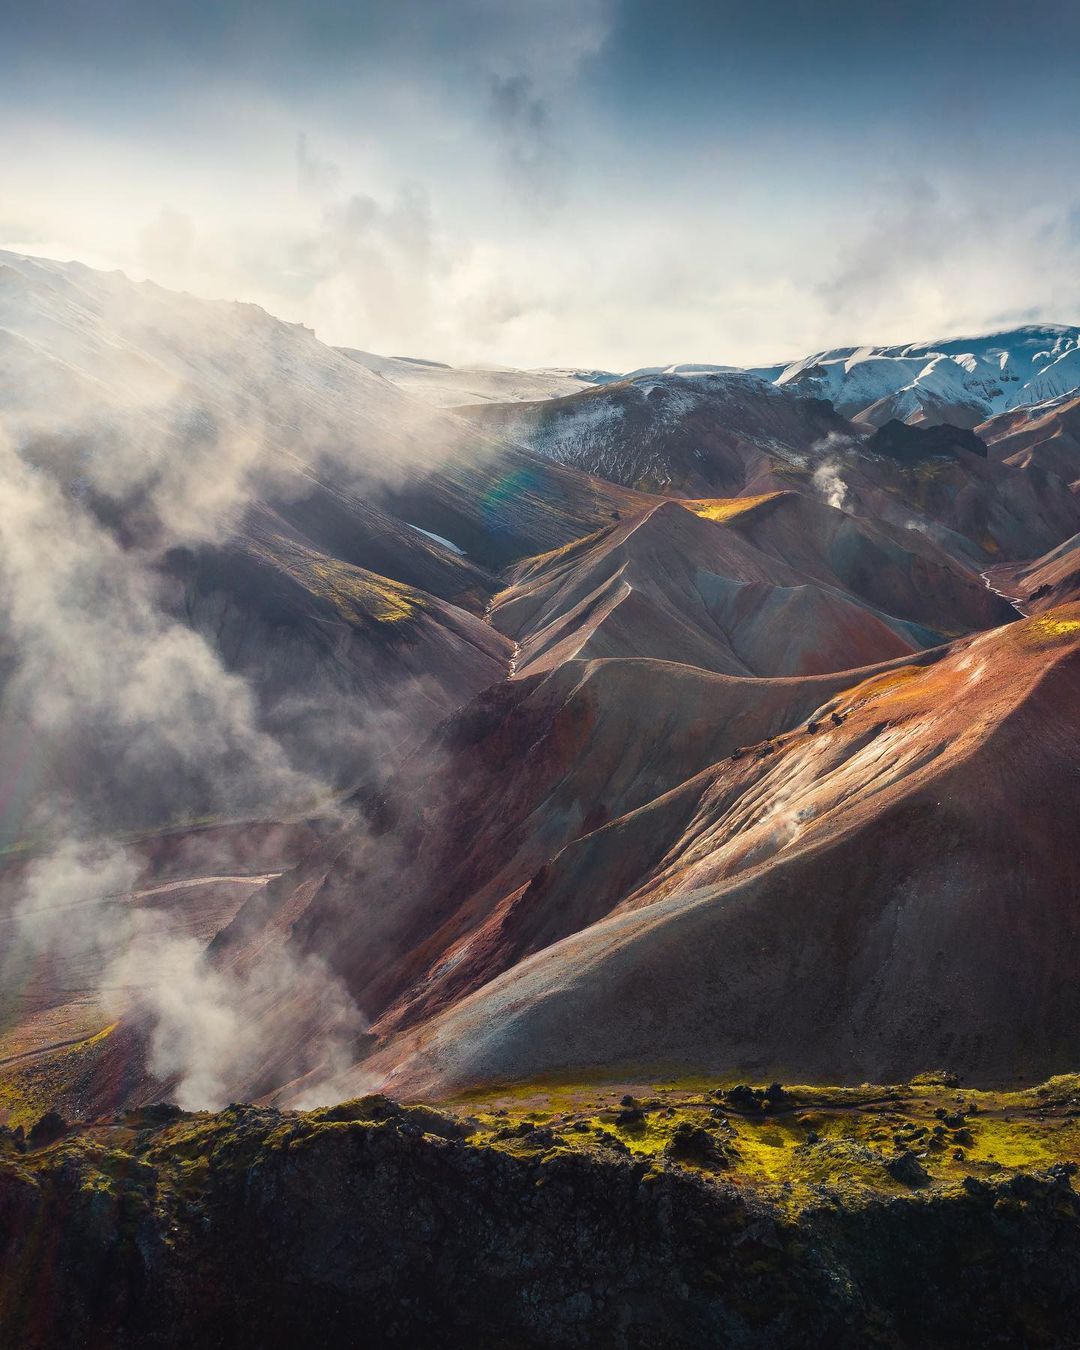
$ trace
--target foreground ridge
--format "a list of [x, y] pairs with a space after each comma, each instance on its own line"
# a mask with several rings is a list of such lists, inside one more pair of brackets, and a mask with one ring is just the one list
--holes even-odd
[[894, 1087], [831, 1088], [664, 1083], [613, 1086], [521, 1085], [431, 1108], [371, 1096], [305, 1113], [242, 1105], [192, 1115], [161, 1104], [74, 1129], [50, 1113], [28, 1133], [4, 1129], [0, 1144], [0, 1340], [30, 1348], [218, 1345], [272, 1347], [305, 1344], [484, 1346], [982, 1346], [990, 1343], [1071, 1345], [1080, 1299], [1080, 1200], [1071, 1187], [1080, 1135], [1080, 1078], [1066, 1075], [1025, 1093], [961, 1092], [953, 1075], [934, 1074]]

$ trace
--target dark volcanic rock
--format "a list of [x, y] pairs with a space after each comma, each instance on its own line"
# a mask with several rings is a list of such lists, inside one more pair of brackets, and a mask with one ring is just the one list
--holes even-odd
[[864, 448], [871, 453], [884, 455], [908, 464], [935, 457], [958, 458], [958, 451], [965, 451], [986, 460], [988, 453], [987, 444], [973, 431], [945, 424], [925, 428], [909, 425], [892, 418], [867, 439]]
[[43, 1147], [63, 1137], [68, 1131], [68, 1123], [57, 1111], [48, 1111], [37, 1120], [30, 1130], [27, 1139], [30, 1148], [38, 1148]]
[[130, 1125], [71, 1136], [44, 1152], [0, 1158], [0, 1342], [30, 1350], [171, 1350], [189, 1346], [275, 1350], [298, 1346], [455, 1347], [801, 1347], [1045, 1345], [1073, 1345], [1080, 1306], [1080, 1206], [1066, 1170], [846, 1207], [834, 1202], [791, 1218], [747, 1191], [668, 1165], [652, 1166], [624, 1155], [558, 1151], [531, 1157], [458, 1139], [438, 1111], [418, 1116], [381, 1098], [304, 1116], [245, 1106], [131, 1136]]
[[886, 1162], [886, 1169], [893, 1178], [908, 1186], [917, 1187], [925, 1185], [929, 1180], [929, 1176], [916, 1157], [909, 1149]]

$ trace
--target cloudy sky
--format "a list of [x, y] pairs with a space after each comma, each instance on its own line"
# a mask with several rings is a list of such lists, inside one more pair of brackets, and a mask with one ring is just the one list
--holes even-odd
[[4, 170], [0, 178], [0, 247], [116, 268], [200, 294], [253, 300], [335, 343], [446, 360], [629, 367], [669, 361], [765, 362], [836, 344], [930, 338], [1039, 320], [1080, 321], [1080, 5], [1068, 0], [878, 4], [803, 0], [309, 0], [38, 0], [0, 0], [0, 98]]

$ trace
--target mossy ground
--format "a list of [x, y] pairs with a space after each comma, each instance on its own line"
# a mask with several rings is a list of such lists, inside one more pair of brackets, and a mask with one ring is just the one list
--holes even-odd
[[[287, 1149], [318, 1134], [405, 1117], [416, 1132], [465, 1141], [472, 1147], [523, 1156], [586, 1153], [624, 1156], [660, 1168], [680, 1168], [752, 1190], [789, 1213], [838, 1201], [848, 1207], [883, 1196], [955, 1188], [969, 1175], [995, 1182], [1019, 1171], [1043, 1171], [1054, 1163], [1080, 1163], [1080, 1075], [1063, 1075], [1032, 1089], [996, 1091], [955, 1086], [948, 1076], [929, 1075], [905, 1084], [850, 1087], [787, 1085], [769, 1095], [767, 1085], [701, 1078], [593, 1084], [547, 1081], [516, 1084], [464, 1094], [436, 1106], [398, 1106], [377, 1095], [309, 1112], [272, 1113], [276, 1124], [257, 1146]], [[179, 1191], [197, 1184], [216, 1157], [239, 1161], [235, 1116], [229, 1112], [178, 1114], [174, 1122], [135, 1111], [84, 1124], [61, 1147], [91, 1147], [84, 1159], [107, 1177], [120, 1174], [108, 1159], [117, 1149], [122, 1158], [145, 1131], [143, 1156], [168, 1172]], [[48, 1109], [66, 1110], [75, 1084], [94, 1070], [112, 1028], [78, 1045], [12, 1066], [0, 1075], [0, 1102], [9, 1130], [28, 1130]], [[910, 1155], [917, 1165], [914, 1183], [897, 1161]]]
[[[443, 1105], [470, 1127], [472, 1141], [516, 1153], [550, 1150], [626, 1150], [632, 1157], [672, 1163], [754, 1188], [784, 1208], [799, 1209], [832, 1198], [849, 1203], [913, 1188], [889, 1168], [910, 1153], [926, 1176], [926, 1189], [953, 1187], [970, 1175], [998, 1180], [1015, 1171], [1044, 1169], [1057, 1162], [1080, 1162], [1080, 1076], [1065, 1075], [1037, 1088], [1021, 1091], [968, 1090], [931, 1075], [904, 1085], [848, 1087], [786, 1085], [776, 1100], [730, 1092], [735, 1084], [700, 1080], [594, 1086], [579, 1084], [521, 1084], [493, 1092], [471, 1093]], [[716, 1154], [696, 1164], [672, 1141], [689, 1127], [714, 1138]]]
[[19, 1056], [0, 1066], [0, 1125], [27, 1129], [47, 1111], [57, 1110], [69, 1116], [78, 1116], [78, 1105], [92, 1080], [101, 1073], [103, 1058], [117, 1024], [111, 1023], [83, 1039], [39, 1053]]
[[284, 538], [278, 537], [279, 550], [275, 552], [259, 547], [252, 548], [255, 553], [283, 570], [308, 593], [332, 606], [342, 620], [351, 625], [367, 621], [382, 625], [403, 623], [413, 619], [427, 607], [423, 594], [404, 584], [313, 550], [302, 549]]

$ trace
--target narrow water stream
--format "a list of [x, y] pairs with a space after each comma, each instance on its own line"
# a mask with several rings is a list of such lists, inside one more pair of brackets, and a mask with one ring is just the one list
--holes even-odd
[[1022, 617], [1028, 617], [1027, 613], [1020, 603], [1013, 597], [1006, 594], [993, 585], [989, 578], [988, 571], [984, 571], [980, 573], [980, 577], [986, 587], [993, 593], [1001, 598], [1005, 599], [1016, 611]]

